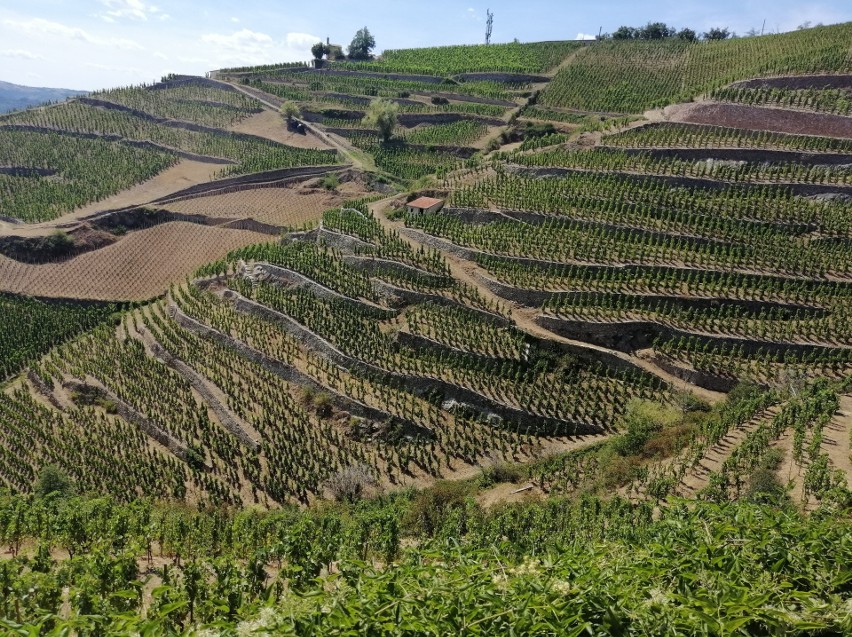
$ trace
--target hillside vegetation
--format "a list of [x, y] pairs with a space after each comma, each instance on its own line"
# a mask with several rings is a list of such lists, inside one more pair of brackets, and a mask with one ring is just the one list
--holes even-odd
[[153, 177], [184, 157], [221, 165], [220, 177], [278, 169], [336, 163], [339, 159], [334, 152], [291, 147], [262, 137], [233, 133], [228, 128], [261, 111], [254, 100], [226, 85], [216, 86], [203, 81], [174, 79], [154, 86], [111, 90], [53, 106], [14, 113], [0, 118], [0, 165], [12, 169], [0, 175], [0, 191], [5, 192], [0, 204], [0, 216], [32, 223], [51, 220], [85, 205], [105, 198]]
[[[369, 634], [832, 635], [852, 632], [849, 601], [852, 489], [852, 140], [845, 108], [852, 31], [847, 23], [781, 35], [716, 42], [538, 43], [390, 51], [377, 60], [219, 70], [204, 78], [171, 77], [154, 86], [124, 88], [0, 119], [3, 216], [44, 225], [4, 223], [0, 283], [22, 293], [55, 277], [68, 298], [148, 299], [113, 315], [110, 305], [83, 308], [4, 296], [0, 344], [0, 524], [0, 629], [15, 634]], [[641, 116], [618, 116], [711, 92], [712, 101]], [[21, 258], [21, 250], [55, 241], [66, 246], [64, 255]], [[406, 205], [422, 195], [444, 200], [439, 213], [413, 213]], [[364, 115], [380, 110], [396, 118], [390, 131]], [[185, 177], [161, 185], [166, 165]], [[701, 106], [704, 120], [690, 124], [690, 108]], [[60, 217], [88, 202], [91, 213]]]
[[584, 49], [559, 72], [539, 100], [546, 105], [589, 111], [634, 113], [693, 98], [736, 81], [756, 77], [841, 73], [852, 74], [852, 24], [846, 23], [783, 34], [690, 43], [676, 39], [660, 41], [601, 41]]

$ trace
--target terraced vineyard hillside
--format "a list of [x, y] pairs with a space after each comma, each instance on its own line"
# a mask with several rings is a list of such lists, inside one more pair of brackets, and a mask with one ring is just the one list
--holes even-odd
[[[408, 587], [438, 581], [435, 559], [457, 576], [498, 561], [464, 608], [510, 595], [548, 569], [559, 573], [562, 603], [552, 601], [550, 580], [523, 599], [556, 609], [540, 625], [567, 634], [605, 625], [611, 634], [842, 634], [848, 627], [848, 560], [829, 566], [825, 554], [847, 555], [852, 467], [852, 123], [846, 103], [852, 89], [850, 24], [721, 42], [564, 42], [390, 51], [374, 61], [223, 69], [205, 78], [171, 77], [154, 86], [120, 89], [0, 119], [1, 178], [0, 290], [25, 295], [139, 303], [78, 308], [9, 296], [9, 310], [50, 323], [48, 336], [29, 333], [16, 348], [12, 329], [0, 330], [0, 487], [16, 495], [1, 501], [0, 536], [18, 548], [41, 527], [21, 513], [29, 504], [67, 530], [69, 512], [25, 495], [42, 485], [45, 466], [67, 477], [78, 492], [112, 496], [109, 505], [79, 503], [91, 525], [124, 514], [159, 585], [143, 595], [134, 550], [116, 539], [104, 549], [105, 561], [127, 559], [125, 589], [100, 594], [102, 616], [85, 597], [63, 594], [17, 607], [14, 629], [76, 621], [106, 630], [142, 615], [158, 630], [186, 631], [199, 622], [281, 627], [307, 633], [335, 622], [384, 635], [385, 601], [349, 612], [352, 589], [368, 605], [398, 563]], [[589, 569], [594, 595], [559, 567], [522, 556], [564, 544], [608, 547], [611, 571]], [[458, 621], [422, 617], [403, 634], [503, 633], [525, 619], [495, 600], [492, 614]], [[680, 571], [663, 579], [660, 564], [695, 543], [711, 545], [691, 566], [728, 575], [707, 584], [722, 601], [704, 604]], [[398, 107], [398, 127], [390, 141], [362, 122], [372, 100], [382, 98]], [[7, 577], [20, 588], [59, 567], [42, 555]], [[801, 555], [780, 559], [777, 538], [802, 544], [816, 570], [799, 577]], [[616, 554], [656, 565], [628, 585]], [[615, 579], [624, 608], [596, 601], [601, 579]], [[437, 213], [413, 213], [406, 204], [423, 194], [446, 202]], [[298, 105], [304, 136], [275, 111]], [[154, 509], [139, 498], [175, 502], [202, 510]], [[315, 611], [312, 599], [335, 594], [328, 613]], [[290, 610], [257, 616], [265, 598]], [[788, 534], [760, 540], [780, 518]], [[58, 534], [69, 554], [88, 544]], [[392, 589], [389, 604], [401, 609], [410, 598]], [[231, 514], [244, 506], [281, 512]], [[68, 574], [71, 592], [87, 586]]]
[[[509, 121], [542, 86], [545, 105], [563, 77], [611, 50], [666, 52], [677, 45], [691, 61], [701, 51], [739, 51], [744, 44], [586, 44], [568, 42], [391, 52], [374, 62], [216, 71], [213, 80], [174, 76], [155, 86], [109, 90], [57, 106], [17, 113], [2, 119], [8, 182], [3, 212], [24, 221], [71, 218], [70, 235], [44, 235], [58, 224], [15, 225], [4, 242], [3, 287], [17, 293], [120, 300], [165, 297], [125, 317], [116, 332], [105, 326], [53, 352], [29, 372], [27, 393], [14, 388], [18, 415], [45, 408], [41, 418], [103, 419], [106, 427], [141, 426], [150, 444], [138, 448], [138, 464], [169, 475], [157, 493], [216, 503], [279, 503], [320, 497], [333, 475], [357, 463], [386, 485], [412, 483], [465, 470], [492, 456], [520, 460], [568, 448], [581, 436], [605, 436], [618, 429], [631, 400], [669, 401], [681, 389], [713, 404], [743, 380], [783, 392], [812, 378], [843, 379], [850, 371], [850, 139], [670, 122], [630, 123], [603, 136], [563, 129], [487, 155], [472, 145], [497, 130], [506, 138], [526, 125]], [[845, 25], [748, 42], [763, 60], [757, 70], [833, 74], [832, 92], [843, 91]], [[113, 207], [94, 203], [69, 217], [61, 215], [163, 169], [188, 163], [217, 165], [213, 181]], [[449, 202], [438, 215], [387, 214], [405, 202], [381, 181], [402, 187], [422, 179]], [[398, 141], [383, 144], [376, 132], [359, 128], [364, 106], [377, 96], [392, 98], [400, 109]], [[271, 111], [286, 99], [296, 101], [309, 125], [310, 144], [281, 143], [296, 138]], [[54, 450], [31, 446], [5, 481], [22, 490]], [[173, 386], [181, 400], [150, 402], [143, 386]], [[55, 153], [59, 136], [87, 146], [74, 153]], [[732, 78], [745, 83], [752, 68], [729, 67]], [[64, 466], [86, 482], [94, 467]], [[317, 189], [317, 175], [335, 174], [329, 190]], [[112, 186], [92, 161], [109, 161]], [[343, 204], [379, 185], [387, 192]], [[294, 227], [319, 221], [318, 228], [293, 233]], [[720, 99], [752, 88], [717, 91]], [[122, 482], [111, 480], [116, 496], [126, 492]], [[812, 56], [816, 36], [825, 55]], [[27, 396], [34, 390], [51, 408]]]

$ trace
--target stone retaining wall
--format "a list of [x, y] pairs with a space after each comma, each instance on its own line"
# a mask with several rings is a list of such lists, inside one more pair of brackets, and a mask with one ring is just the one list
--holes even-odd
[[649, 348], [658, 337], [667, 339], [692, 338], [699, 342], [706, 343], [710, 346], [730, 346], [741, 347], [745, 353], [753, 354], [761, 350], [777, 355], [782, 355], [788, 351], [801, 355], [835, 348], [817, 345], [754, 340], [731, 336], [720, 336], [682, 330], [653, 321], [637, 320], [614, 322], [601, 322], [565, 319], [547, 316], [540, 316], [535, 319], [537, 324], [561, 336], [628, 353], [641, 349]]
[[262, 318], [274, 322], [312, 350], [339, 366], [351, 371], [393, 378], [405, 385], [408, 391], [423, 397], [436, 393], [440, 394], [445, 398], [470, 407], [488, 417], [494, 414], [513, 423], [530, 423], [542, 432], [565, 435], [575, 435], [583, 433], [596, 433], [600, 431], [599, 427], [583, 423], [567, 423], [539, 416], [511, 407], [497, 403], [475, 392], [442, 380], [393, 372], [344, 354], [329, 342], [306, 328], [290, 317], [246, 298], [231, 290], [227, 290], [223, 296], [233, 301], [236, 309]]
[[72, 390], [89, 390], [93, 388], [99, 393], [107, 397], [111, 402], [115, 404], [117, 413], [126, 421], [137, 426], [150, 437], [165, 447], [174, 455], [184, 462], [188, 457], [188, 447], [181, 441], [147, 419], [142, 415], [99, 382], [88, 378], [85, 382], [73, 381], [67, 381], [62, 384]]
[[196, 334], [212, 340], [237, 352], [244, 357], [286, 381], [327, 395], [331, 404], [338, 410], [347, 412], [357, 417], [379, 423], [390, 421], [401, 422], [404, 434], [430, 439], [434, 437], [434, 433], [429, 429], [411, 421], [403, 420], [389, 413], [366, 405], [326, 387], [295, 368], [273, 359], [237, 340], [203, 324], [185, 314], [175, 304], [169, 304], [168, 313], [180, 326]]
[[242, 443], [253, 451], [257, 451], [260, 447], [260, 443], [252, 437], [207, 386], [205, 379], [190, 366], [169, 352], [151, 337], [149, 345], [154, 356], [183, 377], [208, 405], [217, 417], [221, 425]]

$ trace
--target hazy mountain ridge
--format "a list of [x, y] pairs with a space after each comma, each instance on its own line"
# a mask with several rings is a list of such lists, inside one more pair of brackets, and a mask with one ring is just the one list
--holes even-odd
[[47, 102], [63, 100], [67, 98], [86, 94], [88, 91], [82, 91], [60, 88], [31, 87], [0, 81], [0, 113], [4, 113], [33, 106]]

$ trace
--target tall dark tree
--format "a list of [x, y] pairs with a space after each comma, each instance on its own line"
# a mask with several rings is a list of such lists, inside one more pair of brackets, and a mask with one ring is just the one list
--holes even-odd
[[729, 38], [731, 34], [728, 28], [713, 28], [708, 31], [704, 33], [702, 37], [706, 40], [723, 40]]
[[376, 44], [375, 40], [366, 26], [357, 31], [350, 44], [348, 50], [350, 59], [362, 60], [371, 58], [371, 51], [375, 48]]
[[648, 40], [656, 40], [669, 38], [674, 36], [676, 32], [674, 28], [669, 26], [662, 22], [649, 22], [643, 27], [639, 29], [636, 38]]
[[698, 38], [697, 33], [693, 30], [689, 28], [684, 28], [677, 32], [676, 37], [679, 39], [692, 42], [696, 41]]
[[329, 48], [324, 42], [319, 42], [311, 47], [312, 54], [316, 60], [320, 60], [329, 53]]
[[635, 28], [627, 26], [621, 26], [615, 31], [611, 35], [612, 39], [621, 40], [626, 40], [635, 39], [637, 34], [637, 30]]

